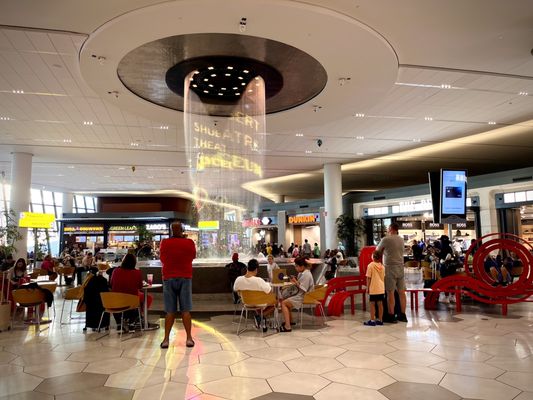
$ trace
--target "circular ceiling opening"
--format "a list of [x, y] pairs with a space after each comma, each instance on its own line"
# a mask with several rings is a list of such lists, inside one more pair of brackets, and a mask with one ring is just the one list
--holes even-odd
[[192, 71], [199, 71], [194, 75], [191, 87], [206, 103], [206, 113], [210, 115], [231, 115], [234, 104], [242, 93], [233, 88], [245, 87], [248, 82], [256, 76], [260, 76], [264, 79], [266, 88], [266, 114], [283, 111], [305, 103], [319, 94], [324, 88], [327, 82], [327, 73], [321, 64], [308, 54], [292, 46], [276, 41], [263, 38], [236, 34], [202, 33], [167, 37], [147, 43], [131, 51], [119, 62], [117, 70], [119, 79], [134, 94], [150, 102], [175, 110], [183, 111], [183, 86], [185, 77]]

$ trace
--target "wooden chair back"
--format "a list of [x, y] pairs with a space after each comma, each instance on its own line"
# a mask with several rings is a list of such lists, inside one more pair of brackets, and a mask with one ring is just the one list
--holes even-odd
[[410, 260], [410, 261], [405, 262], [404, 267], [407, 268], [418, 268], [419, 266], [419, 262], [414, 260]]
[[14, 302], [24, 307], [28, 307], [38, 305], [45, 302], [45, 298], [44, 294], [41, 290], [33, 288], [31, 289], [21, 288], [23, 289], [17, 289], [12, 292]]
[[57, 287], [57, 284], [55, 283], [50, 283], [48, 284], [43, 284], [39, 285], [40, 287], [40, 288], [48, 290], [53, 294], [54, 294]]
[[105, 263], [99, 262], [97, 265], [98, 270], [103, 272], [107, 271], [110, 267], [111, 266], [107, 263]]
[[327, 285], [322, 285], [318, 286], [319, 285], [315, 286], [314, 290], [309, 292], [304, 295], [304, 298], [303, 303], [306, 304], [314, 304], [317, 302], [321, 302], [325, 299], [327, 291]]
[[276, 305], [276, 297], [274, 293], [265, 293], [262, 291], [242, 290], [244, 291], [240, 291], [240, 295], [242, 299], [243, 304], [246, 306], [255, 306]]
[[115, 292], [102, 292], [100, 294], [103, 306], [107, 312], [112, 313], [120, 312], [132, 309], [140, 308], [140, 300], [138, 296], [130, 294]]
[[64, 300], [77, 300], [81, 298], [83, 291], [83, 290], [82, 286], [78, 286], [76, 287], [67, 289], [64, 294]]

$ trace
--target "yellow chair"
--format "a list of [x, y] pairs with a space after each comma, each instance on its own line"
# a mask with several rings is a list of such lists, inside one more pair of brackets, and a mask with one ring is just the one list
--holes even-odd
[[60, 323], [62, 326], [63, 322], [62, 319], [66, 302], [69, 301], [71, 302], [69, 317], [69, 319], [72, 319], [72, 313], [73, 303], [81, 298], [81, 297], [83, 293], [83, 288], [82, 286], [78, 286], [76, 287], [67, 289], [64, 294], [62, 308], [60, 318]]
[[108, 270], [110, 267], [111, 266], [107, 263], [98, 262], [97, 267], [100, 272], [104, 272]]
[[302, 306], [300, 309], [300, 328], [304, 327], [303, 326], [303, 308], [309, 308], [313, 310], [318, 307], [322, 317], [324, 327], [326, 324], [326, 318], [324, 310], [322, 303], [326, 295], [327, 289], [327, 285], [315, 285], [314, 290], [309, 292], [304, 295]]
[[12, 294], [15, 305], [15, 309], [13, 313], [12, 320], [12, 327], [14, 326], [14, 322], [17, 309], [21, 308], [25, 309], [29, 309], [33, 308], [36, 316], [37, 326], [37, 332], [40, 333], [40, 321], [41, 317], [40, 312], [40, 305], [45, 303], [45, 298], [44, 294], [40, 289], [32, 288], [31, 289], [21, 288], [22, 289], [13, 290]]
[[[277, 308], [276, 310], [277, 300], [275, 294], [272, 292], [267, 294], [261, 291], [244, 290], [239, 292], [242, 302], [242, 306], [241, 313], [237, 329], [237, 335], [239, 335], [247, 330], [248, 311], [251, 310], [253, 311], [260, 310], [261, 321], [263, 321], [263, 312], [267, 307], [274, 306], [275, 319], [277, 322]], [[245, 320], [245, 325], [242, 331], [240, 330], [241, 322], [244, 316]]]
[[[100, 295], [104, 309], [102, 313], [98, 328], [98, 332], [100, 332], [100, 327], [103, 319], [104, 313], [115, 314], [120, 313], [121, 315], [120, 337], [122, 337], [124, 316], [124, 312], [137, 309], [139, 318], [139, 321], [142, 321], [141, 316], [141, 308], [139, 296], [130, 294], [115, 292], [102, 292]], [[142, 333], [142, 323], [141, 325], [141, 335]]]
[[36, 279], [40, 276], [47, 276], [48, 274], [49, 273], [45, 270], [41, 269], [34, 269], [30, 275], [29, 273], [30, 278], [32, 279]]
[[65, 266], [64, 267], [60, 267], [56, 268], [56, 272], [58, 273], [60, 281], [60, 286], [62, 283], [64, 277], [66, 283], [66, 277], [70, 277], [74, 278], [75, 271], [75, 267]]
[[409, 269], [412, 268], [417, 268], [417, 270], [420, 266], [419, 262], [415, 260], [412, 260], [405, 262], [404, 267]]

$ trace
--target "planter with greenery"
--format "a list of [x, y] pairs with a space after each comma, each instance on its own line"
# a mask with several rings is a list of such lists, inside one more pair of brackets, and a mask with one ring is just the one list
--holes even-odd
[[16, 213], [12, 210], [4, 210], [3, 214], [3, 218], [0, 225], [0, 259], [3, 259], [9, 255], [14, 256], [17, 250], [15, 246], [16, 242], [22, 239], [22, 236], [19, 231], [17, 225], [15, 221]]
[[356, 256], [358, 255], [363, 234], [365, 229], [365, 225], [363, 219], [355, 219], [351, 216], [347, 214], [342, 214], [336, 219], [337, 229], [337, 237], [346, 245], [346, 256]]

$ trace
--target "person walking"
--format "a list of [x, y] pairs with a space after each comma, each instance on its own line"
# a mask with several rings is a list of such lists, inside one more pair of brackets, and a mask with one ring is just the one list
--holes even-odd
[[[381, 240], [376, 249], [383, 257], [383, 263], [385, 267], [385, 287], [387, 294], [388, 311], [390, 315], [390, 321], [384, 321], [395, 323], [398, 321], [407, 322], [407, 318], [405, 313], [406, 307], [406, 289], [404, 277], [404, 243], [403, 238], [398, 235], [399, 225], [396, 223], [391, 223], [388, 228], [388, 235]], [[395, 316], [395, 291], [398, 291], [400, 302], [401, 313]]]
[[179, 304], [183, 325], [186, 332], [186, 347], [193, 347], [195, 344], [191, 334], [192, 287], [192, 262], [196, 257], [196, 250], [194, 242], [183, 234], [183, 230], [181, 222], [176, 222], [171, 225], [172, 237], [162, 240], [160, 247], [160, 258], [163, 266], [162, 270], [163, 284], [164, 306], [166, 314], [165, 319], [165, 331], [163, 340], [159, 346], [164, 349], [169, 347], [169, 336], [177, 314]]
[[306, 257], [310, 258], [312, 255], [312, 251], [311, 246], [307, 239], [305, 239], [302, 248], [303, 256]]

